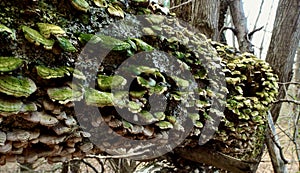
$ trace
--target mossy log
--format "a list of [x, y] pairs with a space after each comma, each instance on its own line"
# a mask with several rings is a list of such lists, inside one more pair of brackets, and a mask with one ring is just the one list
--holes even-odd
[[[16, 160], [21, 163], [32, 163], [42, 157], [53, 163], [93, 154], [126, 154], [132, 158], [142, 160], [149, 160], [166, 153], [166, 149], [154, 148], [158, 145], [147, 146], [147, 142], [133, 143], [132, 141], [151, 141], [164, 147], [171, 147], [178, 155], [169, 157], [179, 157], [208, 164], [230, 170], [226, 164], [210, 162], [203, 158], [187, 154], [190, 150], [197, 151], [201, 154], [208, 154], [210, 158], [227, 160], [236, 165], [243, 162], [234, 171], [251, 171], [258, 163], [258, 158], [263, 144], [266, 124], [266, 113], [277, 93], [277, 78], [267, 63], [248, 53], [240, 54], [230, 47], [208, 40], [203, 34], [192, 31], [170, 14], [167, 9], [159, 4], [148, 4], [148, 1], [117, 1], [113, 3], [106, 1], [92, 1], [76, 0], [66, 1], [46, 0], [13, 2], [6, 0], [0, 2], [0, 123], [0, 164]], [[114, 133], [124, 137], [125, 141], [115, 141]], [[97, 63], [102, 52], [107, 52], [101, 62]], [[135, 16], [138, 14], [153, 14], [149, 16]], [[175, 61], [169, 61], [170, 56], [175, 57]], [[150, 104], [159, 105], [157, 109]], [[192, 76], [183, 76], [187, 72]], [[209, 134], [203, 134], [206, 129]]]

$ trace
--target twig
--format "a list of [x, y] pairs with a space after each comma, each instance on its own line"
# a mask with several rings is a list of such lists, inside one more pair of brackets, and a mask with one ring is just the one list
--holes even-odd
[[101, 173], [104, 173], [104, 165], [102, 161], [98, 158], [95, 158], [98, 162], [101, 168]]
[[275, 140], [274, 136], [272, 136], [272, 139], [274, 143], [279, 150], [280, 154], [280, 156], [285, 164], [288, 164], [290, 162], [286, 159], [285, 158], [285, 157], [283, 153], [283, 149], [279, 143]]
[[261, 14], [263, 5], [264, 4], [264, 0], [261, 1], [261, 2], [259, 11], [254, 25], [253, 29], [254, 31], [256, 27]]
[[287, 99], [281, 99], [274, 101], [273, 104], [282, 103], [282, 102], [293, 103], [299, 105], [300, 105], [300, 101]]
[[144, 151], [135, 153], [131, 153], [122, 155], [116, 155], [106, 156], [92, 155], [88, 155], [84, 158], [92, 158], [107, 159], [116, 159], [127, 158], [131, 157], [138, 156], [147, 152], [149, 152], [149, 150]]
[[182, 3], [178, 5], [171, 7], [170, 10], [177, 8], [178, 8], [189, 3], [193, 1], [194, 0], [189, 0], [187, 1]]
[[99, 173], [95, 167], [91, 164], [83, 159], [80, 160], [80, 161], [85, 164], [93, 170], [94, 172]]
[[[282, 133], [286, 135], [289, 139], [291, 141], [293, 141], [292, 137], [285, 131], [294, 127], [292, 127], [287, 129], [283, 129], [282, 127], [277, 124], [277, 126], [281, 132]], [[274, 135], [276, 135], [280, 134], [278, 133], [276, 134]]]
[[300, 85], [300, 82], [278, 82], [279, 85], [291, 85], [289, 84], [294, 85]]
[[263, 25], [262, 27], [255, 29], [248, 34], [248, 37], [251, 42], [251, 40], [255, 32], [262, 30], [264, 27]]
[[270, 132], [270, 136], [274, 144], [275, 144], [279, 151], [280, 156], [284, 164], [288, 164], [289, 163], [287, 159], [285, 159], [283, 152], [283, 150], [281, 146], [278, 141], [278, 137], [275, 133], [275, 126], [273, 121], [272, 116], [269, 110], [268, 112], [268, 121]]
[[260, 54], [259, 57], [262, 58], [262, 51], [264, 47], [264, 45], [263, 47], [265, 40], [264, 42], [267, 31], [267, 28], [269, 24], [269, 22], [271, 15], [274, 4], [274, 0], [273, 0], [271, 6], [268, 16], [267, 22], [266, 22], [265, 26], [266, 30], [265, 28], [263, 36], [262, 38], [261, 45], [259, 49], [260, 50]]
[[22, 164], [19, 164], [19, 167], [26, 170], [26, 171], [33, 172], [34, 172], [34, 170]]
[[278, 137], [279, 136], [275, 135], [275, 128], [272, 116], [270, 112], [271, 111], [268, 111], [267, 118], [268, 122], [266, 136], [266, 142], [268, 149], [269, 153], [272, 163], [274, 171], [277, 172], [285, 173], [287, 172], [286, 163], [287, 160], [283, 157], [282, 149], [279, 144], [278, 141]]
[[235, 28], [231, 27], [223, 26], [220, 31], [218, 37], [219, 41], [221, 37], [221, 35], [224, 31], [229, 29], [230, 30], [234, 33], [235, 36], [237, 34], [237, 30]]

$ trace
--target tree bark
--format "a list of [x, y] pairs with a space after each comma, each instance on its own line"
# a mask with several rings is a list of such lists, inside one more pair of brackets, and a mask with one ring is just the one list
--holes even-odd
[[[213, 40], [217, 40], [218, 36], [218, 28], [220, 0], [194, 0], [189, 3], [182, 5], [181, 4], [185, 2], [188, 2], [188, 0], [171, 0], [171, 10], [171, 11], [176, 13], [177, 16], [187, 22], [189, 22], [194, 26], [202, 33]], [[173, 8], [172, 7], [177, 6], [179, 7]]]
[[[280, 82], [287, 82], [291, 81], [292, 75], [292, 68], [294, 61], [295, 54], [297, 47], [299, 43], [300, 35], [300, 4], [299, 0], [280, 0], [279, 2], [272, 35], [270, 45], [267, 54], [266, 61], [270, 63], [274, 70], [277, 74]], [[276, 124], [282, 104], [280, 103], [272, 106], [271, 112], [273, 119]], [[279, 92], [278, 99], [283, 99], [286, 94], [284, 90], [283, 86], [279, 86]]]
[[228, 14], [227, 13], [229, 6], [229, 2], [226, 0], [221, 0], [220, 2], [219, 13], [218, 30], [219, 34], [218, 32], [218, 39], [217, 41], [221, 42], [223, 44], [227, 44], [227, 40], [225, 36], [225, 33], [221, 30], [224, 30], [224, 26], [226, 21], [226, 18]]
[[253, 53], [254, 51], [252, 45], [248, 36], [247, 21], [247, 20], [244, 13], [243, 6], [243, 2], [240, 0], [229, 0], [230, 12], [232, 17], [233, 23], [235, 27], [235, 34], [237, 38], [239, 46], [239, 50], [242, 52], [249, 52]]

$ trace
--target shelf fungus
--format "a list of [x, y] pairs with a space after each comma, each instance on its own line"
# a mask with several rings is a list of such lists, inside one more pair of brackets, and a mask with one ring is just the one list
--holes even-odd
[[37, 31], [29, 27], [23, 25], [22, 27], [21, 25], [22, 30], [24, 33], [25, 38], [30, 42], [36, 44], [34, 45], [39, 46], [41, 43], [45, 49], [50, 50], [51, 50], [55, 42], [54, 40], [48, 39], [44, 37]]
[[90, 88], [89, 87], [85, 93], [85, 101], [87, 105], [96, 106], [98, 107], [113, 106], [113, 100], [114, 98], [112, 93], [107, 92], [103, 92]]
[[19, 68], [23, 65], [23, 60], [19, 58], [11, 57], [0, 57], [0, 72], [10, 72], [15, 70]]
[[101, 42], [104, 46], [104, 47], [117, 51], [122, 51], [127, 50], [131, 48], [131, 45], [128, 43], [113, 37], [107, 36], [108, 35], [97, 34], [96, 37], [98, 37]]
[[125, 78], [119, 75], [110, 76], [102, 75], [98, 75], [97, 82], [99, 88], [104, 91], [111, 90], [115, 89], [120, 88], [126, 84], [127, 82]]
[[73, 77], [78, 79], [85, 80], [86, 78], [82, 72], [77, 69], [75, 69], [71, 67], [64, 66], [60, 67], [53, 67], [53, 68], [40, 65], [39, 65], [34, 68], [36, 69], [38, 76], [39, 76], [44, 79], [51, 79], [62, 78], [66, 76], [70, 76], [73, 75]]
[[60, 78], [64, 77], [66, 72], [69, 72], [62, 68], [50, 68], [43, 66], [36, 66], [37, 73], [41, 78], [46, 79], [56, 78]]
[[26, 103], [26, 104], [21, 101], [20, 101], [16, 99], [4, 99], [0, 98], [0, 115], [5, 116], [7, 116], [20, 113], [33, 112], [37, 110], [37, 108], [35, 104], [33, 103]]
[[96, 6], [103, 8], [107, 8], [108, 6], [108, 2], [107, 4], [106, 0], [93, 0], [93, 2], [94, 2]]
[[81, 11], [86, 12], [88, 11], [90, 7], [87, 1], [83, 0], [70, 0], [73, 7], [78, 10]]
[[58, 123], [58, 119], [53, 116], [50, 115], [45, 112], [38, 112], [36, 111], [32, 113], [27, 115], [23, 116], [23, 120], [24, 119], [28, 121], [33, 123], [37, 123], [42, 125], [44, 126], [51, 127], [57, 124]]
[[49, 88], [47, 91], [47, 93], [49, 97], [52, 101], [58, 101], [58, 103], [63, 104], [67, 104], [65, 103], [76, 101], [80, 101], [83, 97], [83, 93], [80, 91], [75, 90], [69, 87], [63, 87], [59, 88]]
[[68, 52], [76, 52], [77, 50], [72, 44], [69, 40], [64, 37], [58, 37], [60, 36], [56, 37], [60, 47], [65, 51]]
[[37, 90], [37, 86], [35, 84], [31, 79], [24, 77], [17, 77], [5, 75], [4, 76], [0, 76], [0, 92], [17, 97], [28, 97]]
[[39, 27], [40, 34], [46, 38], [50, 38], [51, 35], [59, 36], [61, 35], [65, 35], [66, 33], [62, 28], [56, 25], [47, 23], [37, 23], [38, 29]]
[[137, 47], [138, 51], [153, 51], [155, 48], [150, 45], [142, 40], [137, 38], [133, 38], [130, 40], [134, 41]]
[[167, 121], [160, 121], [154, 124], [159, 127], [159, 128], [165, 130], [163, 129], [168, 129], [173, 128], [173, 124]]
[[113, 5], [109, 4], [107, 10], [110, 15], [116, 17], [124, 18], [124, 13], [121, 7], [117, 5]]

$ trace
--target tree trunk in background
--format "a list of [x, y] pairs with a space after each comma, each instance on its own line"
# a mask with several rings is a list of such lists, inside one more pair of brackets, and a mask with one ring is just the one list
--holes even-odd
[[[270, 64], [278, 75], [280, 82], [289, 82], [292, 77], [292, 69], [294, 61], [295, 53], [299, 43], [300, 35], [300, 4], [299, 0], [280, 0], [279, 2], [275, 20], [274, 25], [273, 31], [269, 48], [267, 54], [266, 61], [270, 63]], [[271, 110], [272, 115], [275, 123], [278, 118], [282, 103], [280, 103], [273, 106]], [[282, 85], [281, 87], [280, 85], [278, 99], [283, 99], [286, 94]]]
[[234, 33], [237, 38], [237, 39], [239, 46], [239, 50], [242, 52], [249, 52], [254, 53], [254, 51], [252, 45], [250, 41], [249, 34], [247, 26], [247, 19], [245, 16], [243, 6], [243, 2], [240, 0], [227, 0], [229, 4], [231, 16], [232, 16], [232, 20], [235, 28], [235, 33]]
[[[214, 39], [212, 40], [217, 40], [218, 36], [218, 29], [219, 13], [220, 1], [218, 0], [194, 0], [184, 5], [180, 5], [181, 4], [190, 0], [171, 0], [171, 7], [171, 12], [175, 12], [178, 17], [183, 20], [190, 23], [197, 28], [200, 32], [204, 34], [209, 38]], [[179, 5], [180, 6], [176, 8], [172, 8], [177, 6]]]
[[[291, 81], [292, 77], [292, 69], [294, 62], [295, 54], [297, 47], [299, 43], [300, 31], [300, 4], [299, 0], [279, 0], [279, 2], [275, 20], [270, 44], [267, 55], [266, 61], [270, 63], [274, 70], [278, 75], [280, 82], [287, 82]], [[285, 162], [279, 157], [274, 157], [276, 154], [276, 150], [272, 150], [270, 146], [272, 145], [275, 146], [273, 139], [273, 136], [267, 136], [270, 134], [265, 134], [267, 135], [266, 142], [268, 144], [269, 152], [272, 162], [275, 173], [281, 173], [286, 172]], [[280, 110], [283, 103], [279, 103], [274, 105], [271, 109], [271, 113], [275, 124], [279, 116]], [[285, 86], [280, 85], [278, 99], [283, 99], [286, 95], [284, 88]], [[285, 88], [289, 88], [287, 84]]]

